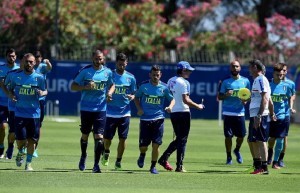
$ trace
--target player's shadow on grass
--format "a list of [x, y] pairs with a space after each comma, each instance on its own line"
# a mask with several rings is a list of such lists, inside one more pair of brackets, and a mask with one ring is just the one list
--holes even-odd
[[17, 170], [19, 169], [13, 168], [1, 168], [0, 171], [12, 171]]

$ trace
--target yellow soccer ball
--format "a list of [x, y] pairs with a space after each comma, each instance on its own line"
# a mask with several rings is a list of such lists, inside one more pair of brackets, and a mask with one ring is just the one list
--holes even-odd
[[251, 97], [251, 93], [249, 89], [247, 88], [243, 88], [239, 89], [238, 93], [238, 97], [242, 100], [247, 100]]

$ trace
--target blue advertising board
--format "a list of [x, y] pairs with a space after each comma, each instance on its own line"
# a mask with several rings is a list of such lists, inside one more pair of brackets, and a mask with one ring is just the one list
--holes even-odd
[[[200, 65], [192, 65], [195, 69], [195, 70], [188, 79], [191, 85], [191, 98], [196, 102], [201, 103], [202, 99], [204, 99], [205, 110], [199, 111], [192, 109], [192, 118], [214, 119], [218, 119], [218, 109], [219, 107], [216, 95], [217, 95], [219, 81], [229, 75], [229, 64], [202, 64]], [[47, 97], [47, 101], [59, 101], [59, 111], [60, 115], [78, 115], [79, 111], [80, 92], [74, 92], [70, 90], [70, 88], [73, 78], [82, 67], [91, 63], [88, 61], [52, 61], [53, 67], [52, 71], [48, 75], [47, 85], [49, 93]], [[135, 75], [138, 84], [143, 81], [149, 79], [149, 72], [153, 63], [137, 63], [129, 62], [126, 70]], [[167, 82], [172, 76], [176, 75], [176, 64], [169, 64], [165, 63], [161, 64], [157, 63], [161, 66], [162, 72], [162, 81]], [[292, 67], [289, 69], [290, 77], [294, 80], [299, 81], [299, 69]], [[249, 75], [249, 73], [247, 65], [242, 65], [242, 70], [241, 75], [249, 78], [250, 82], [252, 79]], [[268, 67], [266, 76], [272, 79], [272, 67]], [[136, 116], [136, 109], [132, 102], [132, 116]], [[108, 63], [106, 64], [111, 70], [115, 68], [114, 63]], [[296, 86], [299, 92], [299, 83]], [[4, 60], [0, 60], [0, 64], [4, 62]]]

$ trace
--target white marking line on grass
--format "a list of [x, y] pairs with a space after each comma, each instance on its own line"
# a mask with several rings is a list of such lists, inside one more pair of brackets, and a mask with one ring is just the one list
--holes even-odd
[[60, 122], [76, 122], [76, 120], [67, 118], [51, 118], [51, 121]]

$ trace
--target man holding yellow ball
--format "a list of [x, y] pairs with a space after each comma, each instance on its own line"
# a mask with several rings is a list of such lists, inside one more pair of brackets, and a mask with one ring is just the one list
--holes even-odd
[[[227, 154], [226, 164], [231, 166], [232, 162], [231, 150], [232, 148], [232, 138], [236, 135], [236, 146], [233, 152], [235, 153], [236, 159], [239, 164], [243, 163], [243, 159], [240, 152], [240, 148], [243, 142], [244, 138], [246, 134], [245, 119], [245, 110], [244, 106], [246, 102], [250, 97], [249, 93], [246, 92], [250, 90], [250, 81], [246, 78], [240, 75], [241, 67], [239, 61], [235, 60], [230, 63], [230, 69], [231, 75], [220, 81], [218, 92], [218, 99], [223, 101], [222, 105], [222, 109], [223, 119], [224, 120], [223, 125], [225, 140], [226, 156]], [[240, 92], [238, 92], [242, 89], [247, 89]]]

